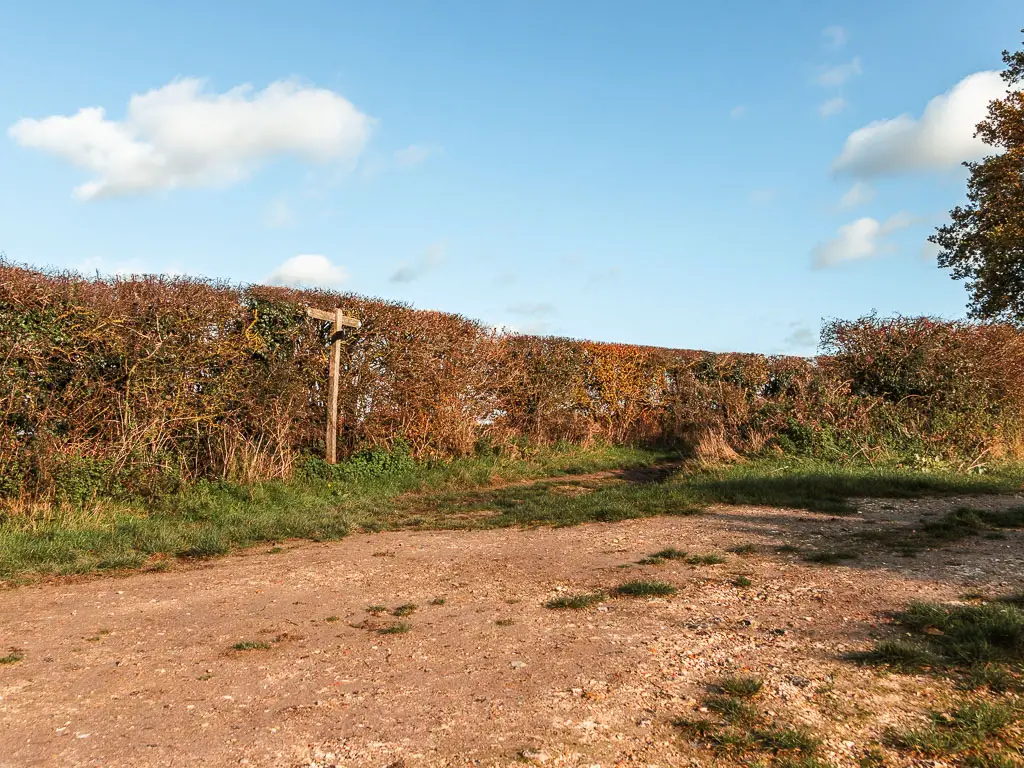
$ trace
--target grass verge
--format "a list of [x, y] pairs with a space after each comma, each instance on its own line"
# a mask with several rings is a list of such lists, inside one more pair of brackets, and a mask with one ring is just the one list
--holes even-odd
[[[326, 474], [308, 474], [292, 481], [243, 486], [227, 483], [200, 483], [177, 495], [151, 502], [97, 502], [85, 507], [46, 509], [33, 514], [0, 513], [0, 580], [11, 582], [46, 575], [61, 575], [130, 568], [164, 569], [178, 559], [215, 557], [239, 548], [288, 539], [330, 540], [342, 537], [352, 530], [381, 530], [399, 528], [470, 529], [541, 525], [565, 525], [663, 515], [692, 515], [715, 503], [773, 505], [841, 515], [853, 509], [849, 499], [866, 496], [899, 498], [935, 494], [995, 493], [1019, 490], [1024, 479], [1024, 466], [1005, 467], [983, 475], [966, 475], [791, 459], [762, 459], [720, 468], [690, 468], [659, 480], [648, 475], [640, 482], [581, 479], [573, 484], [546, 482], [493, 488], [494, 484], [617, 468], [644, 468], [674, 458], [667, 453], [628, 448], [562, 446], [538, 451], [517, 461], [491, 455], [435, 464], [397, 461], [378, 473], [348, 472], [344, 467]], [[988, 527], [1006, 527], [1019, 521], [1015, 518], [981, 520]], [[659, 552], [646, 561], [653, 564], [679, 556], [675, 550]], [[971, 526], [966, 517], [955, 524], [958, 530]]]

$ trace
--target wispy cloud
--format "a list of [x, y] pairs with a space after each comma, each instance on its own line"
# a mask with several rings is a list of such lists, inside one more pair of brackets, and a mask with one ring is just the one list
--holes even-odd
[[875, 191], [869, 184], [859, 181], [854, 183], [852, 187], [844, 193], [839, 202], [839, 208], [847, 210], [854, 208], [867, 203], [874, 199], [875, 195]]
[[816, 77], [816, 82], [823, 87], [833, 88], [842, 86], [854, 77], [861, 75], [863, 71], [860, 57], [854, 57], [850, 62], [843, 64], [822, 68]]
[[282, 199], [277, 199], [270, 204], [266, 212], [265, 218], [266, 226], [273, 228], [284, 228], [293, 226], [296, 222], [295, 214], [288, 202]]
[[884, 240], [891, 234], [914, 223], [914, 218], [907, 213], [901, 212], [887, 219], [884, 223], [869, 217], [865, 217], [840, 227], [834, 237], [817, 245], [812, 252], [814, 268], [830, 268], [846, 262], [868, 259], [884, 251], [892, 250]]
[[408, 283], [419, 279], [435, 270], [444, 262], [444, 246], [440, 244], [434, 244], [428, 248], [424, 254], [414, 261], [402, 263], [392, 274], [389, 279], [394, 283]]
[[844, 27], [837, 25], [833, 25], [825, 28], [822, 32], [826, 47], [832, 50], [838, 50], [844, 47], [848, 40], [848, 35]]
[[394, 159], [397, 166], [401, 168], [410, 168], [422, 164], [431, 157], [440, 154], [442, 150], [441, 146], [430, 144], [413, 144], [403, 149], [397, 150], [394, 154]]
[[830, 117], [840, 113], [846, 108], [847, 102], [845, 98], [839, 96], [828, 99], [820, 104], [818, 110], [820, 115], [824, 118]]

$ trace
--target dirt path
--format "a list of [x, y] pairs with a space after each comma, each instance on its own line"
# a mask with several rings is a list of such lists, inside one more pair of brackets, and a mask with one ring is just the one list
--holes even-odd
[[[780, 509], [718, 507], [709, 514], [552, 529], [367, 534], [328, 544], [291, 543], [281, 553], [251, 552], [176, 571], [32, 586], [0, 593], [0, 654], [15, 647], [23, 660], [0, 666], [0, 766], [505, 766], [527, 761], [560, 766], [697, 766], [710, 754], [686, 740], [671, 721], [694, 714], [707, 682], [727, 671], [750, 669], [767, 679], [761, 703], [779, 720], [807, 724], [826, 737], [825, 757], [850, 766], [887, 724], [912, 717], [947, 693], [941, 684], [861, 668], [841, 660], [842, 653], [867, 646], [884, 613], [915, 599], [955, 600], [963, 591], [1000, 592], [1024, 588], [1024, 551], [1017, 531], [1004, 540], [979, 539], [910, 559], [886, 555], [865, 556], [846, 567], [815, 566], [775, 550], [783, 544], [813, 547], [880, 520], [915, 520], [924, 512], [956, 508], [965, 500], [865, 503], [863, 515], [838, 519]], [[680, 592], [670, 599], [612, 600], [582, 612], [549, 611], [542, 603], [564, 592], [603, 589], [640, 576], [672, 582]], [[723, 566], [628, 565], [667, 545], [705, 553], [754, 543], [752, 556], [729, 554]], [[407, 633], [379, 634], [399, 618], [370, 616], [366, 606], [416, 603]], [[992, 507], [1022, 504], [1020, 497], [972, 500]], [[232, 650], [242, 641], [266, 643], [266, 649]], [[741, 573], [753, 583], [744, 589], [731, 583]]]

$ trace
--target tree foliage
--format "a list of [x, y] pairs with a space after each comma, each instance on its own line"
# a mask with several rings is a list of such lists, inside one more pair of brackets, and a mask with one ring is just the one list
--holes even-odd
[[976, 136], [1001, 151], [978, 162], [964, 163], [970, 172], [967, 191], [967, 204], [952, 209], [949, 223], [939, 228], [929, 239], [941, 249], [938, 258], [938, 266], [951, 269], [953, 278], [966, 280], [970, 296], [969, 311], [974, 318], [1003, 320], [1024, 326], [1024, 93], [1020, 89], [1024, 84], [1024, 50], [1013, 53], [1003, 51], [1006, 68], [1002, 75], [1010, 90], [1006, 98], [991, 101], [986, 118], [977, 127]]

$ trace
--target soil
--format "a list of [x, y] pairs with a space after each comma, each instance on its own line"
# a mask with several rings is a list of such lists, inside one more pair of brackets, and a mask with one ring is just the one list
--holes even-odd
[[[672, 724], [677, 718], [698, 717], [708, 684], [727, 672], [750, 672], [766, 679], [757, 706], [775, 721], [807, 725], [825, 738], [823, 757], [838, 765], [854, 765], [889, 725], [913, 721], [954, 694], [951, 685], [934, 678], [891, 674], [843, 660], [888, 631], [886, 615], [913, 600], [959, 601], [967, 591], [991, 595], [1024, 589], [1024, 532], [1007, 531], [1005, 540], [979, 537], [909, 558], [877, 549], [841, 565], [816, 565], [777, 549], [783, 545], [822, 550], [860, 530], [893, 523], [912, 527], [925, 517], [966, 505], [1002, 508], [1023, 504], [1020, 496], [861, 502], [858, 515], [836, 518], [786, 509], [720, 506], [703, 515], [554, 528], [359, 534], [328, 544], [294, 542], [157, 573], [57, 581], [0, 592], [0, 655], [15, 649], [22, 660], [0, 665], [0, 766], [488, 766], [534, 763], [555, 766], [696, 766], [715, 763], [715, 756]], [[543, 603], [561, 594], [610, 589], [630, 578], [655, 578], [679, 587], [673, 598], [616, 598], [582, 611], [551, 611]], [[727, 554], [725, 565], [692, 566], [680, 561], [641, 567], [635, 561], [664, 547], [719, 553], [745, 543], [757, 547], [750, 555]], [[401, 618], [366, 607], [418, 606]], [[739, 574], [752, 580], [746, 588], [732, 584]], [[408, 631], [382, 632], [406, 621]], [[890, 754], [891, 765], [910, 764]]]

